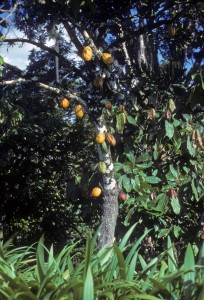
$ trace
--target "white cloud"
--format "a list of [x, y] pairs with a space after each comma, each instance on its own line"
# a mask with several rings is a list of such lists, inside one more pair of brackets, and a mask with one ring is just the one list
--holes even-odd
[[[19, 43], [14, 45], [10, 46], [6, 43], [3, 43], [0, 48], [0, 55], [4, 57], [5, 62], [9, 63], [15, 66], [16, 66], [22, 70], [24, 70], [26, 67], [28, 63], [28, 56], [30, 51], [36, 47], [30, 44], [25, 43], [23, 45]], [[11, 30], [6, 36], [6, 38], [21, 38], [25, 37], [20, 31], [16, 30]]]

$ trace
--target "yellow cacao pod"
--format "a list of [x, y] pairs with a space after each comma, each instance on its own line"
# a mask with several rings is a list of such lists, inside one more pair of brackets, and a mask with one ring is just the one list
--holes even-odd
[[105, 134], [103, 133], [99, 133], [96, 137], [95, 139], [96, 143], [101, 144], [105, 141]]
[[83, 50], [83, 51], [82, 55], [85, 61], [90, 61], [92, 58], [93, 52], [90, 46], [86, 46]]
[[83, 106], [79, 104], [79, 106], [78, 104], [75, 108], [75, 112], [76, 116], [80, 119], [83, 118], [84, 114], [84, 110]]
[[102, 61], [106, 64], [112, 64], [113, 62], [113, 58], [111, 54], [104, 52], [102, 55]]

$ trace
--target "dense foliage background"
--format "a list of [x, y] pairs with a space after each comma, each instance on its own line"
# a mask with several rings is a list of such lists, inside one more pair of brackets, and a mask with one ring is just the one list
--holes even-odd
[[[111, 133], [115, 135], [118, 144], [112, 151], [116, 175], [120, 188], [128, 194], [126, 202], [121, 202], [115, 239], [119, 240], [131, 223], [140, 222], [134, 237], [140, 236], [146, 228], [152, 229], [151, 238], [156, 249], [163, 247], [163, 237], [170, 236], [180, 243], [180, 250], [188, 241], [198, 247], [203, 228], [204, 172], [203, 132], [204, 120], [204, 88], [203, 75], [204, 41], [203, 37], [204, 9], [202, 1], [159, 1], [155, 0], [127, 1], [41, 1], [31, 1], [27, 0], [20, 4], [7, 22], [1, 22], [2, 30], [1, 42], [11, 46], [17, 42], [29, 43], [39, 46], [29, 54], [29, 64], [25, 72], [4, 62], [1, 83], [0, 122], [0, 152], [0, 180], [3, 226], [5, 239], [18, 231], [16, 242], [25, 244], [37, 240], [45, 231], [48, 242], [54, 242], [60, 247], [71, 240], [83, 239], [90, 228], [96, 228], [100, 221], [100, 199], [90, 199], [90, 188], [102, 180], [95, 167], [98, 162], [97, 149], [94, 141], [95, 133], [93, 124], [98, 115], [102, 113]], [[85, 29], [88, 33], [98, 49], [112, 54], [114, 61], [112, 65], [106, 65], [96, 57], [89, 62], [83, 62], [82, 51], [87, 42], [83, 35]], [[76, 119], [74, 110], [78, 96], [86, 102], [86, 112], [83, 120]], [[10, 38], [6, 33], [11, 24], [24, 34], [24, 38]], [[75, 94], [76, 98], [72, 97], [70, 106], [66, 111], [59, 106], [59, 101], [64, 97], [69, 98], [70, 93]], [[105, 77], [101, 90], [92, 85], [95, 77], [105, 72]], [[59, 54], [53, 48], [45, 45], [49, 39], [59, 40]], [[15, 1], [1, 1], [0, 8], [5, 10], [13, 7]], [[55, 55], [59, 56], [59, 82], [56, 82], [55, 67]], [[112, 104], [112, 110], [104, 109], [104, 100], [109, 100]], [[2, 13], [2, 20], [6, 16]]]

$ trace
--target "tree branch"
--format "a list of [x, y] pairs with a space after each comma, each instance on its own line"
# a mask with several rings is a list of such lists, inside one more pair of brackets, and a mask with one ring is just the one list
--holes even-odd
[[128, 35], [128, 39], [127, 37], [122, 37], [117, 39], [113, 42], [110, 44], [108, 48], [112, 48], [112, 47], [116, 46], [121, 43], [126, 42], [131, 39], [134, 38], [139, 37], [139, 36], [144, 34], [153, 29], [155, 29], [163, 25], [166, 25], [171, 24], [180, 17], [181, 17], [186, 10], [185, 9], [187, 8], [185, 8], [174, 16], [171, 20], [161, 20], [154, 24], [149, 25], [149, 24], [146, 25], [133, 32], [133, 33]]
[[[69, 15], [65, 16], [67, 17], [71, 24], [73, 24], [75, 28], [77, 28], [82, 35], [85, 39], [88, 44], [90, 44], [91, 48], [92, 48], [93, 52], [98, 59], [102, 58], [101, 57], [101, 53], [102, 55], [101, 51], [99, 51], [93, 40], [88, 32], [84, 29], [82, 25], [77, 22], [76, 21], [74, 18]], [[64, 22], [63, 23], [64, 25]]]
[[70, 99], [76, 101], [80, 103], [85, 107], [87, 106], [86, 102], [79, 97], [76, 93], [71, 93], [70, 91], [61, 89], [45, 84], [41, 82], [37, 82], [36, 80], [22, 78], [18, 78], [18, 79], [9, 80], [5, 80], [1, 82], [0, 81], [0, 86], [4, 86], [13, 85], [20, 83], [26, 84], [31, 83], [36, 85], [40, 87], [51, 91], [57, 94], [61, 94], [65, 95]]
[[73, 44], [74, 44], [78, 51], [78, 54], [81, 58], [82, 55], [83, 47], [78, 38], [74, 29], [69, 23], [69, 22], [62, 21], [63, 24]]
[[87, 82], [87, 78], [81, 74], [81, 72], [78, 68], [77, 69], [73, 63], [72, 63], [62, 55], [55, 50], [47, 46], [42, 43], [38, 42], [23, 38], [14, 38], [12, 39], [5, 39], [0, 42], [3, 43], [7, 43], [11, 44], [18, 43], [28, 43], [33, 45], [54, 55], [55, 56], [59, 57], [62, 61], [69, 65], [69, 67], [73, 69], [78, 76], [82, 78], [85, 82]]
[[[14, 7], [12, 9], [8, 14], [8, 15], [0, 20], [0, 24], [8, 20], [9, 17], [13, 15], [12, 14], [16, 11], [19, 4], [20, 4], [22, 3], [17, 3], [19, 2], [15, 3]], [[5, 11], [8, 12], [8, 11], [9, 10]]]
[[[125, 56], [125, 60], [128, 66], [131, 67], [131, 62], [128, 52], [126, 45], [126, 42], [122, 42], [122, 48]], [[117, 17], [116, 20], [114, 22], [118, 25], [120, 32], [120, 36], [123, 38], [125, 38], [125, 35], [120, 21]]]

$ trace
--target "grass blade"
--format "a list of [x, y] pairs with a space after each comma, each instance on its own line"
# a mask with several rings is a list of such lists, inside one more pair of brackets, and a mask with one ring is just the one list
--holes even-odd
[[90, 264], [87, 271], [86, 278], [84, 283], [83, 296], [83, 300], [94, 300], [94, 285], [93, 278], [90, 266]]
[[136, 267], [138, 255], [138, 251], [140, 250], [137, 250], [133, 257], [131, 262], [128, 268], [127, 274], [126, 278], [127, 276], [127, 280], [133, 280], [134, 276], [134, 274], [136, 271]]
[[46, 272], [45, 261], [44, 244], [44, 237], [43, 235], [40, 239], [39, 243], [38, 243], [36, 256], [37, 264], [37, 268], [38, 274], [37, 274], [39, 277], [39, 281], [42, 282], [44, 278]]
[[188, 244], [184, 259], [184, 267], [187, 271], [188, 270], [184, 275], [184, 292], [185, 300], [190, 300], [192, 299], [193, 285], [195, 282], [195, 263], [194, 254], [192, 248], [190, 244]]
[[138, 223], [137, 223], [132, 226], [130, 228], [124, 236], [119, 244], [119, 249], [123, 251], [131, 235]]
[[125, 260], [123, 255], [119, 248], [115, 243], [113, 246], [117, 256], [118, 262], [119, 271], [121, 279], [127, 280], [126, 279], [126, 273]]
[[151, 230], [152, 229], [145, 231], [145, 232], [133, 245], [127, 256], [126, 260], [126, 264], [128, 265], [132, 257], [135, 253], [135, 252], [145, 237]]
[[169, 272], [175, 272], [177, 269], [176, 261], [173, 249], [173, 247], [170, 237], [168, 236], [167, 246], [168, 258], [168, 264]]
[[90, 263], [91, 257], [91, 238], [90, 234], [88, 234], [86, 243], [85, 258], [84, 270], [83, 279], [85, 280], [88, 269]]

